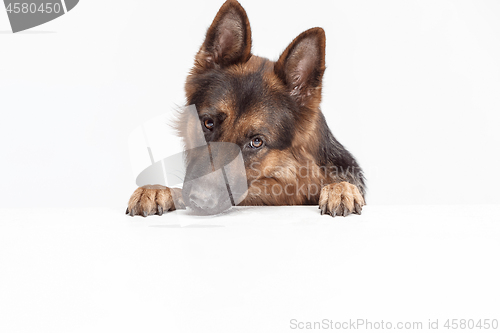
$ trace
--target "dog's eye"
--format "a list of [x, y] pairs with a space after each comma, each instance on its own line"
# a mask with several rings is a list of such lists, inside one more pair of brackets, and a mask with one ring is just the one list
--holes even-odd
[[253, 148], [260, 148], [263, 144], [263, 140], [257, 137], [255, 138], [250, 142], [250, 146]]
[[212, 130], [214, 127], [214, 122], [213, 120], [209, 118], [209, 119], [204, 120], [204, 125], [207, 129]]

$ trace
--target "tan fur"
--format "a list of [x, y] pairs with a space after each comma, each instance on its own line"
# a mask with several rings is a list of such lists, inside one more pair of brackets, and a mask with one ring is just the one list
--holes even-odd
[[135, 190], [129, 201], [127, 210], [131, 216], [138, 215], [146, 216], [155, 214], [162, 215], [163, 212], [172, 211], [178, 208], [184, 208], [184, 204], [180, 195], [179, 189], [173, 189], [159, 185], [146, 185]]
[[[321, 188], [327, 184], [325, 173], [317, 166], [311, 155], [306, 159], [298, 159], [292, 154], [290, 149], [281, 151], [272, 151], [267, 154], [261, 162], [252, 164], [247, 169], [247, 174], [250, 181], [249, 194], [243, 205], [255, 204], [274, 205], [295, 205], [315, 203], [318, 202]], [[273, 191], [273, 185], [277, 189], [281, 186], [281, 191]]]

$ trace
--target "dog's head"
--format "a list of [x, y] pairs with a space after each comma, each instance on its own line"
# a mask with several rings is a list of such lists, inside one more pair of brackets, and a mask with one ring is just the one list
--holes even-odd
[[[320, 110], [322, 76], [325, 69], [325, 34], [322, 28], [313, 28], [302, 33], [287, 47], [275, 63], [251, 54], [251, 31], [246, 12], [236, 0], [227, 0], [220, 9], [206, 34], [206, 38], [195, 58], [195, 63], [187, 79], [185, 88], [188, 105], [195, 104], [198, 114], [199, 122], [207, 142], [231, 142], [238, 146], [244, 159], [249, 189], [246, 203], [261, 204], [286, 203], [301, 203], [283, 193], [278, 196], [269, 189], [275, 184], [282, 186], [295, 181], [297, 175], [293, 170], [306, 159], [313, 160], [318, 153], [321, 128], [317, 127]], [[198, 186], [189, 186], [183, 190], [183, 198], [189, 206], [208, 209], [220, 203], [221, 186], [226, 185], [208, 181]], [[188, 153], [188, 170], [201, 160], [194, 150]], [[188, 146], [192, 138], [185, 128], [181, 133]]]

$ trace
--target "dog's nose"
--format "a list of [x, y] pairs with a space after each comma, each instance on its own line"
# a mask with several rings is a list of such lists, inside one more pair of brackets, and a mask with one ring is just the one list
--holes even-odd
[[195, 193], [191, 193], [189, 196], [189, 201], [193, 204], [199, 208], [206, 210], [215, 208], [217, 201], [215, 197], [209, 193], [201, 193], [197, 192]]

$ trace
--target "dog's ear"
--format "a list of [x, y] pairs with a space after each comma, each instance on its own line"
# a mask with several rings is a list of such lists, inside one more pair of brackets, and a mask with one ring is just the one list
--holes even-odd
[[314, 107], [318, 106], [321, 99], [321, 89], [322, 79], [325, 68], [325, 49], [326, 39], [324, 30], [321, 28], [312, 28], [300, 34], [284, 51], [275, 65], [275, 73], [285, 84], [289, 90], [291, 96], [295, 98], [299, 104]]
[[251, 31], [248, 18], [244, 9], [236, 0], [227, 0], [219, 10], [213, 22], [207, 31], [205, 39], [195, 59], [195, 69], [202, 71], [207, 69], [224, 67], [233, 64], [246, 62], [251, 57]]

